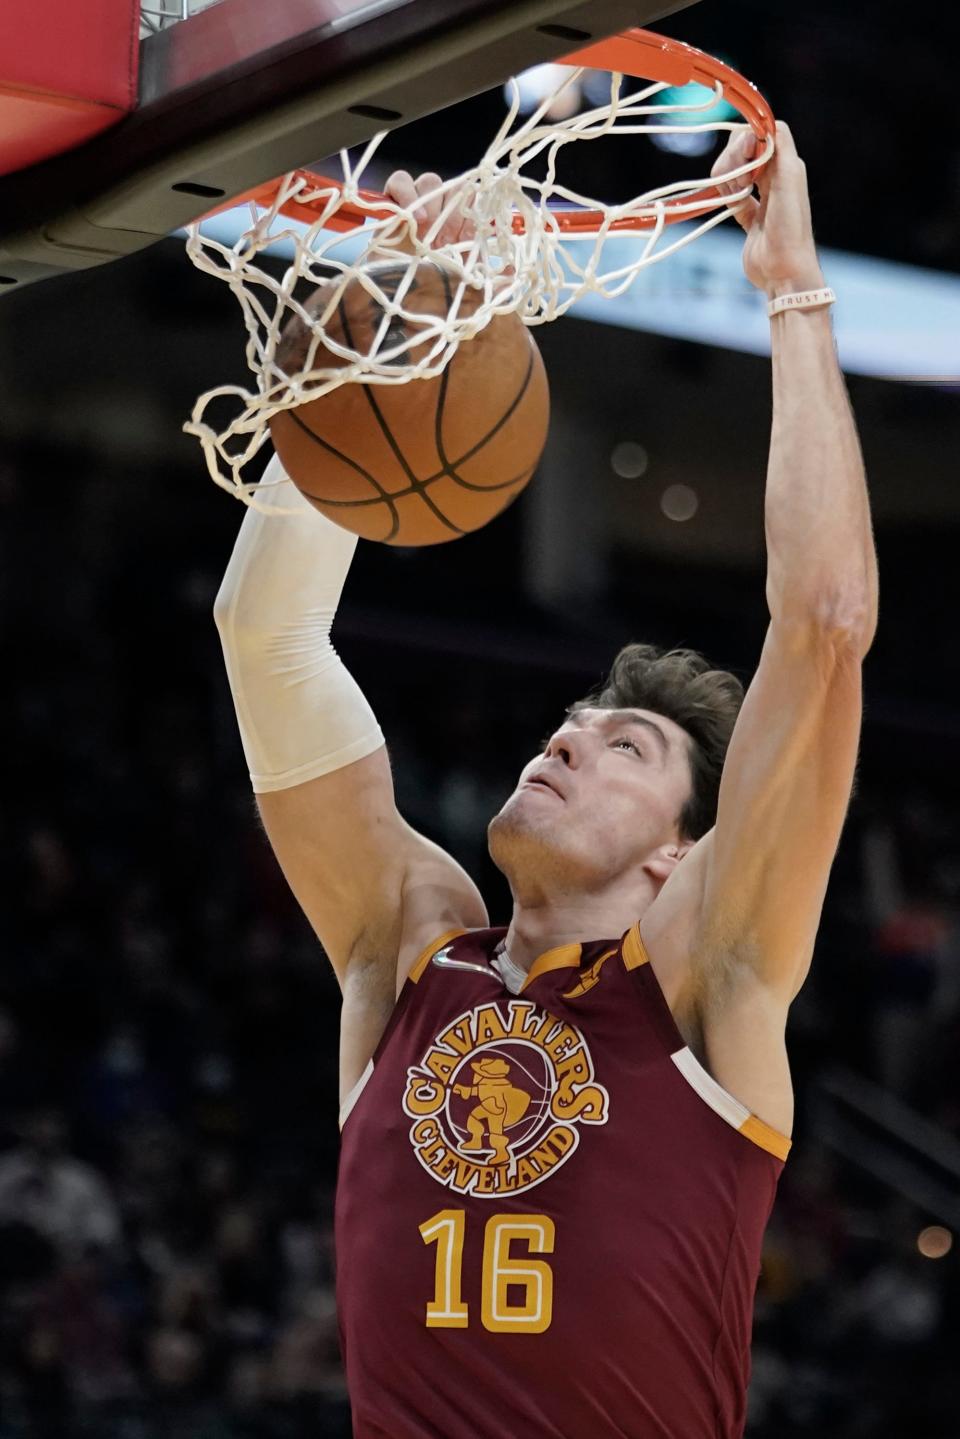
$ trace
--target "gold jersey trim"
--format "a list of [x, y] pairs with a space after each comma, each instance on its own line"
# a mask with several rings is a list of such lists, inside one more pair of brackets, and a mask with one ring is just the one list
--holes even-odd
[[545, 973], [556, 969], [569, 967], [578, 968], [581, 960], [582, 947], [579, 942], [553, 948], [539, 955], [532, 965], [521, 989], [521, 994], [534, 979]]
[[792, 1140], [751, 1114], [740, 1128], [739, 1132], [773, 1154], [782, 1161], [786, 1160], [792, 1145]]
[[463, 927], [447, 931], [426, 946], [409, 970], [407, 977], [412, 983], [416, 984], [435, 953], [456, 938], [468, 932]]
[[639, 930], [639, 922], [636, 922], [627, 933], [623, 941], [622, 952], [625, 969], [631, 970], [639, 967], [649, 962], [649, 958], [642, 941]]

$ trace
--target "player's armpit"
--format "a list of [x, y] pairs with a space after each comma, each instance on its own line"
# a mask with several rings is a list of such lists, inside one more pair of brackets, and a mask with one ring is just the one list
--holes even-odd
[[462, 867], [437, 844], [405, 826], [409, 835], [410, 849], [402, 889], [403, 907], [402, 931], [396, 971], [396, 992], [398, 996], [411, 967], [427, 946], [452, 930], [486, 928], [489, 922], [486, 907], [478, 889]]
[[856, 637], [812, 625], [779, 627], [771, 622], [757, 671], [744, 700], [724, 762], [716, 826], [698, 859], [704, 866], [697, 948], [715, 961], [750, 967], [786, 1003], [794, 998], [807, 974], [827, 885], [853, 786], [862, 715], [861, 659]]

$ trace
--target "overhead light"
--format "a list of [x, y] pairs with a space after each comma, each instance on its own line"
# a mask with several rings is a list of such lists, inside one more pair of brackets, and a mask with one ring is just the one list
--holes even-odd
[[[545, 63], [525, 69], [514, 78], [519, 91], [521, 113], [530, 114], [564, 84], [565, 79], [569, 82], [548, 108], [544, 115], [545, 120], [562, 121], [576, 115], [581, 107], [582, 93], [579, 79], [572, 79], [571, 67], [552, 63]], [[505, 100], [509, 105], [513, 99], [513, 86], [508, 82], [503, 90]]]
[[699, 156], [709, 153], [717, 143], [717, 131], [685, 131], [661, 131], [653, 132], [650, 137], [654, 145], [664, 151], [687, 156]]
[[[667, 152], [693, 157], [705, 155], [715, 148], [719, 140], [726, 141], [725, 133], [710, 129], [704, 131], [685, 128], [702, 125], [714, 125], [725, 120], [736, 121], [741, 117], [735, 107], [722, 96], [718, 98], [713, 88], [692, 82], [685, 85], [667, 87], [652, 98], [652, 104], [664, 107], [698, 107], [671, 113], [665, 109], [660, 124], [685, 127], [680, 131], [654, 131], [650, 137], [654, 145]], [[719, 55], [720, 59], [732, 64], [728, 56]]]

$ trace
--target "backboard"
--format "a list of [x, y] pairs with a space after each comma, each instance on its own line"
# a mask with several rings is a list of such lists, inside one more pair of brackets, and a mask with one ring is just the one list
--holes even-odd
[[511, 75], [632, 26], [651, 23], [695, 0], [270, 0], [144, 0], [137, 103], [129, 115], [82, 145], [0, 178], [0, 294], [46, 276], [104, 263], [148, 246], [229, 198], [297, 166], [308, 164], [503, 82]]

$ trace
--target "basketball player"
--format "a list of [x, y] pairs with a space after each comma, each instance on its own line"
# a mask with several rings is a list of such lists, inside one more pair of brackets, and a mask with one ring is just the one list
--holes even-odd
[[[246, 514], [215, 610], [252, 781], [268, 837], [341, 982], [341, 1158], [337, 1191], [338, 1307], [358, 1439], [733, 1439], [743, 1431], [753, 1302], [763, 1234], [790, 1142], [794, 1106], [784, 1036], [788, 1008], [804, 982], [853, 781], [861, 714], [861, 665], [877, 624], [876, 564], [860, 449], [836, 357], [803, 170], [788, 128], [779, 126], [777, 154], [737, 216], [745, 232], [745, 273], [779, 308], [772, 316], [774, 414], [766, 497], [768, 633], [750, 691], [694, 653], [628, 645], [600, 691], [572, 706], [488, 829], [491, 855], [510, 883], [514, 907], [507, 926], [491, 927], [482, 897], [466, 872], [398, 815], [384, 740], [369, 705], [330, 644], [330, 629], [356, 541], [302, 501], [302, 515]], [[714, 169], [720, 176], [749, 156], [753, 139], [737, 132]], [[399, 172], [388, 187], [405, 204], [437, 184]], [[277, 502], [290, 509], [298, 495], [287, 483]]]

